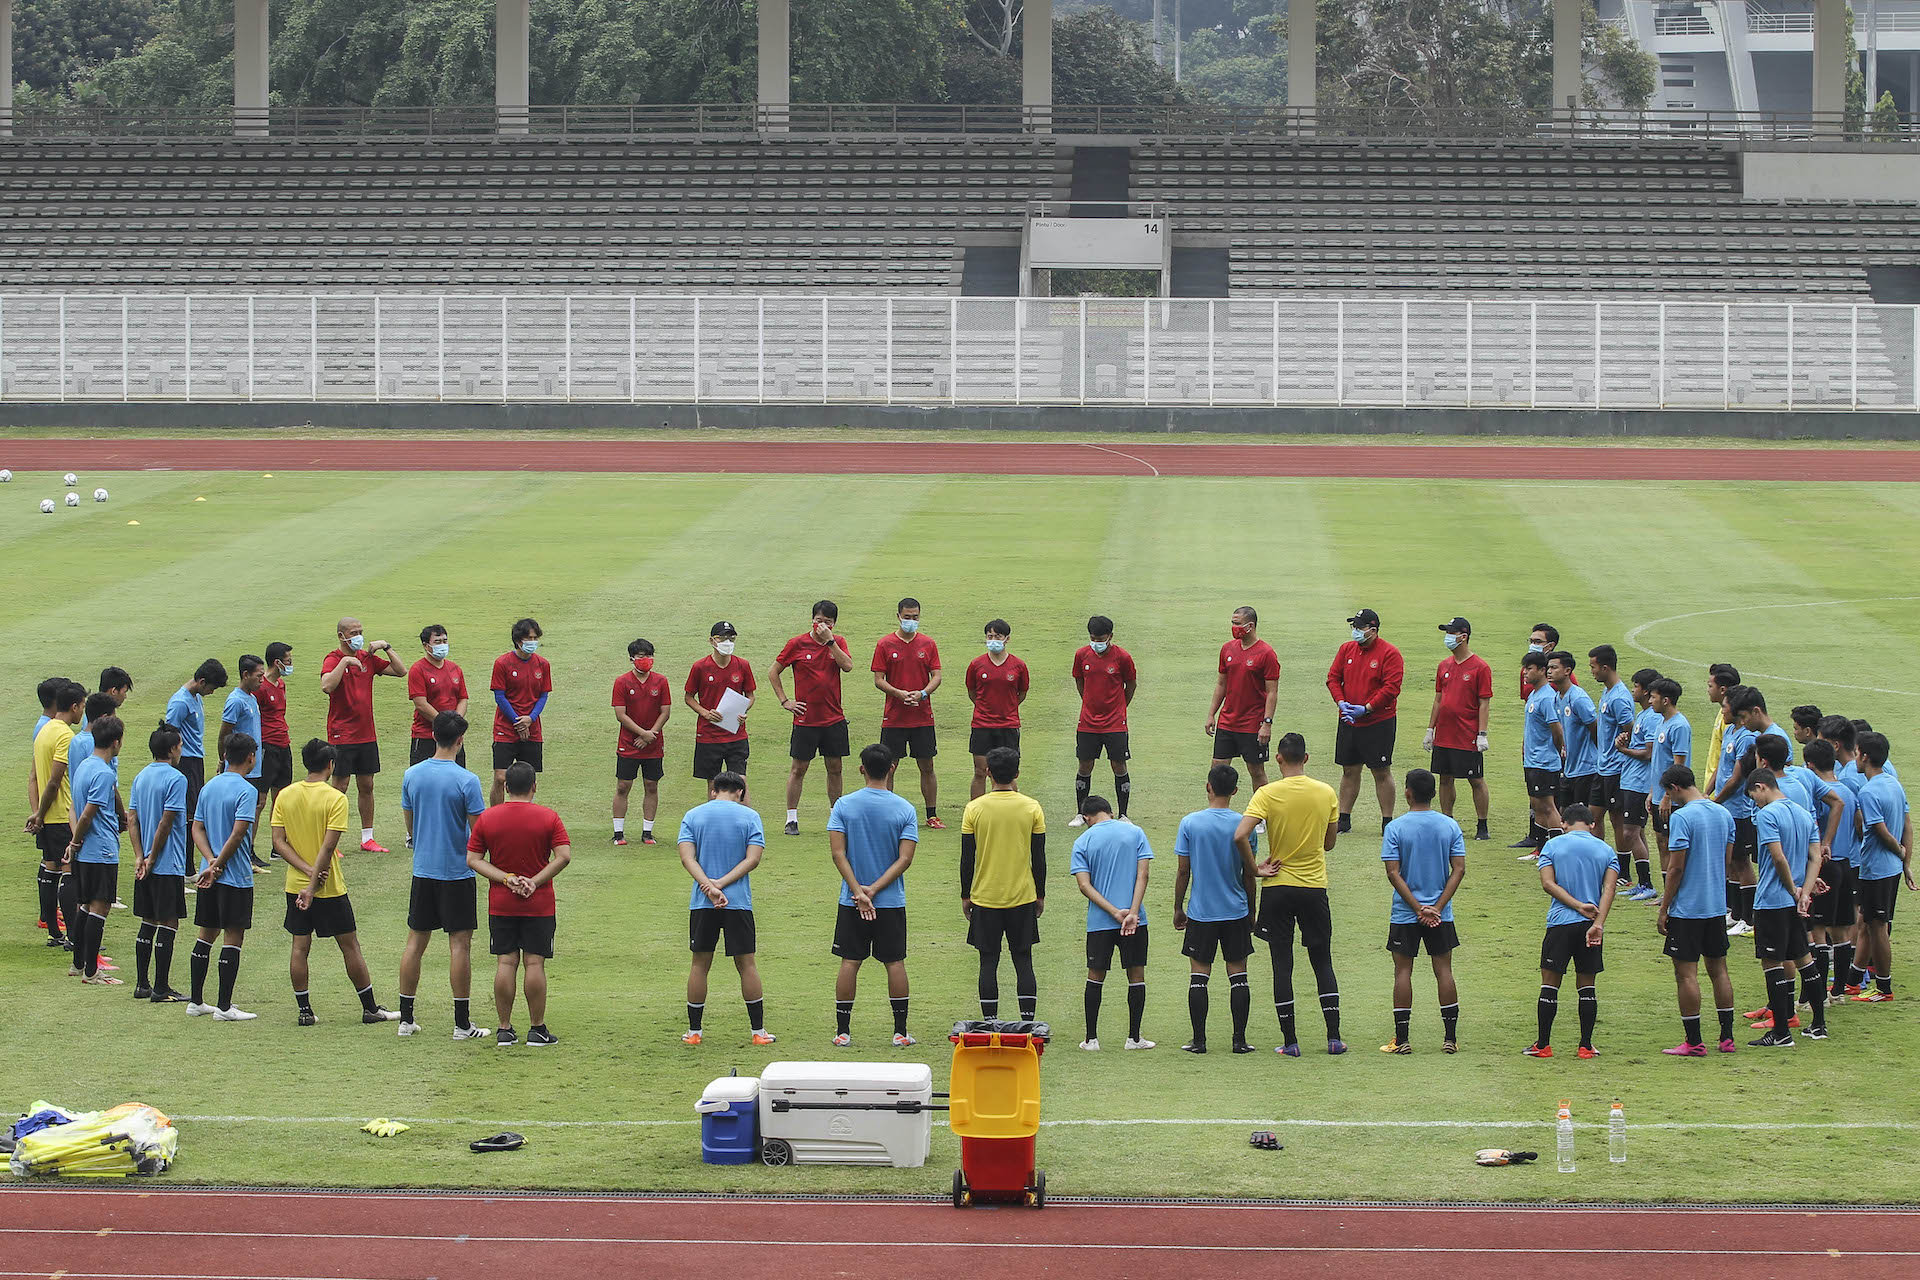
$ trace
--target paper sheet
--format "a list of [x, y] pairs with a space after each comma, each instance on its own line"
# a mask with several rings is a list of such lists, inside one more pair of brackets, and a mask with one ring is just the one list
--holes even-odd
[[737, 732], [743, 717], [750, 705], [750, 699], [730, 688], [722, 693], [720, 700], [715, 709], [721, 718], [718, 726], [728, 733]]

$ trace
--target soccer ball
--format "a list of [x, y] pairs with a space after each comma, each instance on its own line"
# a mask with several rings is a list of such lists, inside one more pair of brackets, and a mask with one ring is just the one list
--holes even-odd
[[62, 479], [67, 488], [74, 488], [77, 484], [77, 476], [73, 473], [67, 473]]
[[40, 511], [45, 514], [50, 514], [54, 512], [56, 508], [56, 503], [51, 499], [44, 499], [40, 504]]
[[109, 497], [108, 491], [103, 488], [96, 488], [93, 494], [93, 500], [97, 503], [103, 503], [107, 501]]
[[4, 469], [0, 469], [0, 483], [9, 483], [12, 478], [12, 474], [10, 470]]
[[80, 499], [78, 494], [74, 492], [69, 492], [66, 496], [65, 500], [67, 507], [77, 507], [80, 503]]

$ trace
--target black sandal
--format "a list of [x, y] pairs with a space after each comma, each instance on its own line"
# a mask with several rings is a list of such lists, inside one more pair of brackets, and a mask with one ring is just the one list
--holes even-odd
[[473, 1141], [469, 1144], [470, 1150], [477, 1153], [515, 1150], [521, 1148], [525, 1142], [524, 1136], [511, 1132], [503, 1132], [492, 1137]]

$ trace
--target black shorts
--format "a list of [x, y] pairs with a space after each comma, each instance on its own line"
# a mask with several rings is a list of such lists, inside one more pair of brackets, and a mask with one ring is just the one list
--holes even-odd
[[1526, 767], [1523, 771], [1526, 792], [1529, 797], [1557, 797], [1561, 778], [1559, 771]]
[[1270, 756], [1270, 743], [1261, 741], [1258, 733], [1220, 729], [1216, 729], [1213, 739], [1213, 760], [1222, 761], [1243, 760], [1249, 765], [1258, 765], [1266, 763]]
[[266, 744], [261, 747], [261, 780], [266, 790], [273, 790], [290, 786], [293, 779], [293, 766], [291, 746]]
[[72, 865], [75, 894], [75, 900], [82, 905], [97, 901], [113, 902], [118, 900], [118, 878], [120, 869], [118, 863], [101, 863], [81, 861], [77, 859]]
[[334, 778], [338, 779], [362, 775], [371, 776], [381, 773], [381, 766], [378, 742], [369, 742], [354, 744], [334, 744], [335, 754]]
[[1624, 825], [1644, 828], [1647, 824], [1649, 813], [1649, 794], [1645, 792], [1623, 789], [1618, 790], [1618, 811]]
[[1563, 774], [1556, 792], [1556, 807], [1563, 810], [1575, 803], [1591, 806], [1591, 797], [1598, 775], [1589, 774], [1576, 777], [1568, 777]]
[[1590, 923], [1583, 921], [1553, 926], [1546, 930], [1541, 949], [1540, 968], [1563, 975], [1571, 964], [1577, 974], [1597, 974], [1604, 970], [1601, 946], [1590, 946], [1586, 939]]
[[195, 928], [244, 931], [251, 928], [253, 919], [254, 889], [217, 883], [210, 887], [199, 890], [195, 899], [193, 922]]
[[1253, 925], [1246, 917], [1222, 921], [1206, 921], [1188, 920], [1182, 954], [1203, 964], [1212, 965], [1217, 950], [1228, 964], [1244, 962], [1254, 950]]
[[46, 823], [36, 834], [35, 839], [42, 861], [59, 862], [63, 860], [72, 841], [72, 825], [65, 823]]
[[160, 875], [151, 873], [134, 881], [133, 913], [138, 920], [183, 920], [187, 915], [184, 875]]
[[520, 952], [553, 958], [556, 926], [556, 916], [518, 916], [489, 914], [490, 939], [489, 950], [495, 956], [510, 955]]
[[790, 738], [790, 755], [793, 760], [810, 761], [817, 755], [826, 758], [846, 758], [850, 753], [848, 724], [844, 719], [833, 724], [824, 726], [807, 726], [796, 724], [792, 727]]
[[443, 880], [414, 876], [411, 883], [407, 921], [409, 931], [427, 933], [443, 931], [449, 934], [474, 931], [477, 927], [476, 880], [471, 877], [454, 880]]
[[297, 906], [298, 894], [287, 893], [283, 928], [289, 935], [328, 938], [357, 933], [357, 923], [349, 896], [345, 894], [313, 898], [310, 907], [303, 911]]
[[983, 954], [997, 955], [1003, 948], [1016, 953], [1030, 952], [1039, 942], [1038, 918], [1033, 902], [1007, 908], [972, 906], [969, 917], [967, 943]]
[[1440, 777], [1471, 780], [1484, 778], [1484, 754], [1477, 751], [1450, 748], [1434, 747], [1431, 752], [1430, 771]]
[[880, 737], [881, 744], [894, 754], [896, 759], [903, 759], [910, 755], [916, 759], [931, 759], [937, 755], [937, 744], [935, 727], [930, 725], [910, 728], [883, 728]]
[[642, 777], [648, 781], [659, 781], [664, 775], [664, 757], [638, 758], [616, 756], [616, 780], [632, 781]]
[[970, 730], [969, 751], [973, 756], [985, 756], [989, 751], [1003, 747], [1019, 751], [1021, 730], [1017, 727], [975, 727]]
[[1132, 935], [1123, 936], [1118, 927], [1088, 932], [1086, 936], [1087, 966], [1090, 971], [1099, 972], [1110, 971], [1115, 950], [1119, 953], [1120, 966], [1124, 969], [1143, 967], [1147, 962], [1149, 947], [1147, 927], [1139, 927]]
[[689, 950], [696, 954], [713, 953], [725, 934], [725, 954], [730, 957], [754, 954], [757, 949], [756, 925], [753, 911], [728, 908], [702, 908], [689, 911]]
[[1124, 730], [1111, 733], [1102, 733], [1076, 730], [1076, 760], [1083, 762], [1097, 761], [1103, 752], [1114, 766], [1124, 765], [1130, 758], [1129, 732]]
[[1897, 896], [1901, 881], [1900, 875], [1872, 880], [1858, 879], [1855, 888], [1855, 895], [1860, 921], [1865, 922], [1890, 922], [1894, 919]]
[[1391, 923], [1386, 947], [1389, 952], [1410, 957], [1417, 956], [1423, 944], [1430, 956], [1446, 955], [1458, 947], [1459, 941], [1454, 922], [1444, 921], [1434, 926], [1426, 926], [1416, 921], [1411, 923]]
[[185, 802], [186, 821], [190, 824], [197, 811], [197, 798], [204, 784], [204, 761], [203, 757], [182, 755], [176, 767], [186, 779], [187, 784]]
[[1827, 891], [1812, 898], [1812, 922], [1825, 926], [1848, 926], [1854, 923], [1854, 890], [1855, 870], [1850, 863], [1831, 861], [1824, 865], [1822, 878], [1827, 885]]
[[1342, 766], [1365, 765], [1371, 768], [1384, 768], [1391, 765], [1397, 727], [1397, 719], [1391, 718], [1371, 725], [1363, 726], [1341, 722], [1337, 727], [1334, 756], [1336, 764]]
[[692, 777], [709, 782], [722, 771], [729, 771], [745, 775], [749, 758], [749, 739], [743, 738], [732, 742], [696, 742], [693, 752]]
[[1725, 957], [1730, 950], [1724, 914], [1707, 918], [1681, 918], [1669, 916], [1662, 953], [1673, 960], [1687, 962]]
[[493, 765], [495, 772], [503, 772], [513, 764], [519, 762], [526, 762], [538, 773], [543, 771], [543, 742], [515, 740], [508, 742], [495, 741], [492, 745]]
[[1620, 786], [1620, 775], [1609, 775], [1602, 774], [1594, 776], [1590, 789], [1588, 802], [1596, 811], [1618, 815], [1622, 812], [1622, 792]]
[[1753, 911], [1753, 934], [1756, 958], [1763, 960], [1797, 961], [1810, 953], [1806, 919], [1800, 916], [1797, 907], [1757, 908]]
[[[258, 796], [263, 798], [269, 793], [269, 786], [263, 770], [261, 775], [248, 777], [247, 781], [254, 787]], [[268, 815], [269, 820], [271, 815]]]
[[[409, 766], [431, 759], [436, 754], [437, 744], [433, 738], [410, 738]], [[463, 747], [456, 755], [455, 762], [462, 768], [466, 768], [466, 754]]]
[[1650, 797], [1649, 803], [1651, 810], [1651, 825], [1656, 835], [1663, 838], [1668, 835], [1670, 826], [1670, 814], [1662, 811], [1660, 805]]
[[1297, 925], [1301, 944], [1310, 949], [1330, 943], [1332, 930], [1328, 890], [1290, 885], [1273, 885], [1261, 889], [1254, 935], [1272, 946], [1291, 946]]
[[907, 950], [907, 917], [905, 907], [876, 908], [874, 920], [862, 920], [856, 907], [844, 904], [839, 906], [831, 952], [843, 960], [863, 960], [870, 957], [884, 964], [904, 961]]
[[1756, 861], [1758, 849], [1757, 828], [1755, 820], [1751, 817], [1735, 819], [1735, 835], [1731, 850], [1731, 860], [1735, 863]]

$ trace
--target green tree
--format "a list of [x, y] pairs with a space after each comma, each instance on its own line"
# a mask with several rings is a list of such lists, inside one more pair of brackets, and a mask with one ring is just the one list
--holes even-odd
[[18, 0], [14, 8], [15, 54], [15, 81], [41, 94], [58, 94], [95, 66], [132, 54], [157, 31], [159, 0]]
[[1872, 132], [1875, 140], [1888, 141], [1900, 140], [1903, 131], [1903, 124], [1900, 112], [1890, 91], [1884, 91], [1875, 106], [1872, 116]]
[[1054, 100], [1060, 104], [1109, 105], [1173, 104], [1191, 101], [1191, 96], [1173, 77], [1170, 69], [1157, 66], [1152, 59], [1149, 36], [1139, 25], [1121, 18], [1108, 9], [1094, 9], [1055, 20], [1053, 39]]

